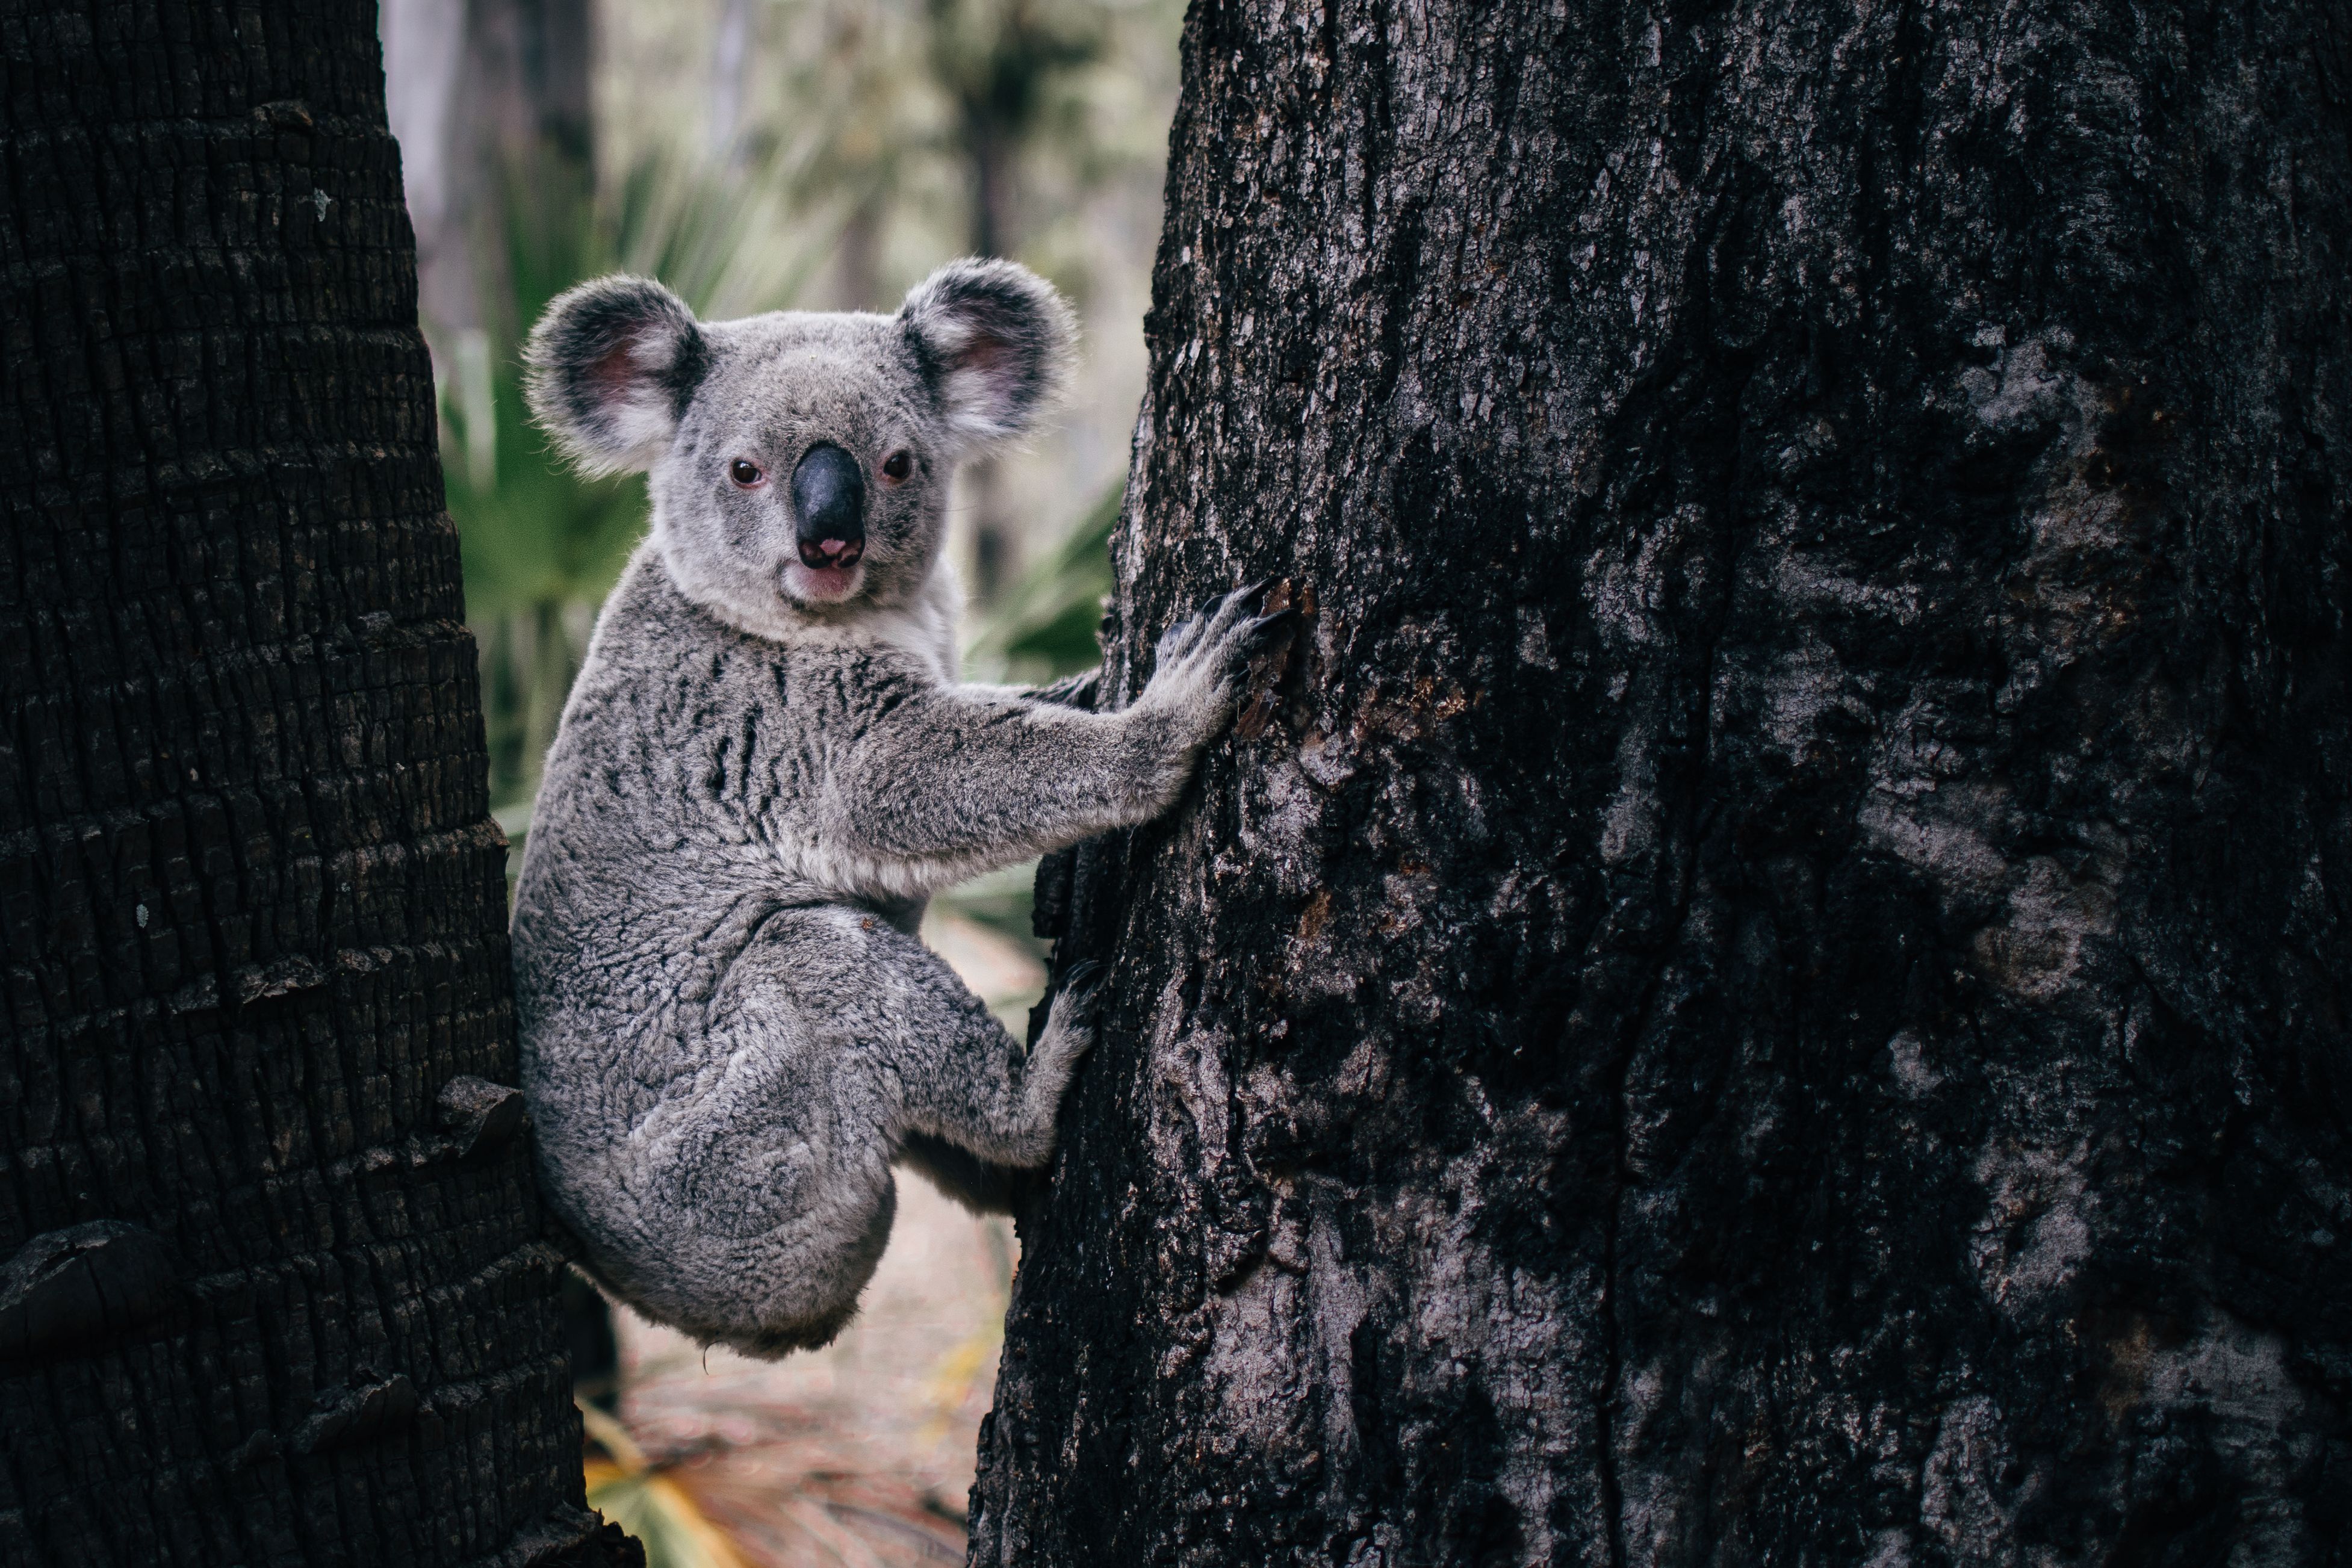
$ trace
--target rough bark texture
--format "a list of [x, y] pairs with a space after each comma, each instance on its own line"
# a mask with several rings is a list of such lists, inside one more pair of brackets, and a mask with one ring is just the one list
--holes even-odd
[[486, 816], [483, 739], [453, 530], [442, 511], [433, 396], [370, 5], [90, 3], [0, 6], [0, 1562], [31, 1564], [618, 1563], [633, 1550], [587, 1513], [557, 1306], [562, 1256], [542, 1235], [515, 1080], [499, 834]]
[[1051, 1187], [1032, 1211], [974, 1511], [976, 1563], [2344, 1563], [2352, 1497], [2352, 1104], [2347, 475], [2352, 472], [2352, 68], [2342, 7], [2024, 0], [2003, 5], [1200, 4], [1192, 11], [1106, 680], [1123, 699], [1182, 607], [1240, 579], [1282, 577], [1316, 612], [1281, 685], [1172, 820], [1047, 868], [1040, 900], [1070, 959], [1107, 959], [1117, 978], [1103, 1041], [1075, 1087]]

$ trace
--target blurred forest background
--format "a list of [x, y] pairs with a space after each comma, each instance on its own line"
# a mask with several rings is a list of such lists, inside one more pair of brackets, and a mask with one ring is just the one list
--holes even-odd
[[[943, 260], [979, 253], [1024, 261], [1074, 300], [1086, 330], [1078, 384], [1062, 418], [1025, 450], [964, 472], [952, 505], [950, 547], [971, 599], [965, 659], [971, 678], [1037, 680], [1090, 665], [1108, 569], [1104, 542], [1117, 508], [1146, 365], [1141, 334], [1176, 80], [1180, 0], [383, 0], [382, 20], [389, 102], [420, 252], [420, 310], [440, 390], [448, 506], [461, 534], [469, 621], [480, 650], [495, 810], [519, 850], [543, 756], [601, 601], [645, 528], [643, 480], [586, 481], [560, 468], [523, 414], [517, 350], [545, 302], [573, 281], [620, 269], [659, 277], [709, 319], [782, 308], [893, 310], [905, 290]], [[859, 1323], [835, 1348], [770, 1367], [697, 1348], [620, 1314], [616, 1382], [589, 1390], [593, 1500], [646, 1539], [656, 1564], [961, 1562], [962, 1507], [1013, 1263], [1009, 1228], [973, 1220], [907, 1180], [898, 1233]], [[1016, 868], [942, 898], [924, 934], [1015, 1028], [1044, 979], [1027, 928], [1029, 874]]]

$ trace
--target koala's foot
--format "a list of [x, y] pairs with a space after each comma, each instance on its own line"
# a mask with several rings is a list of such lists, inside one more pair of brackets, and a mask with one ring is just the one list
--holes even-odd
[[1297, 612], [1291, 609], [1263, 616], [1253, 613], [1267, 583], [1263, 580], [1203, 604], [1196, 613], [1169, 629], [1160, 641], [1154, 672], [1139, 701], [1180, 711], [1197, 724], [1198, 743], [1205, 743], [1232, 718], [1250, 659], [1297, 622]]
[[1043, 1166], [1051, 1156], [1059, 1106], [1077, 1065], [1094, 1043], [1102, 1004], [1103, 970], [1089, 960], [1074, 967], [1053, 999], [1046, 1024], [1025, 1062], [1023, 1085], [1023, 1124], [1019, 1137], [1022, 1166]]
[[1046, 1025], [1031, 1057], [1032, 1071], [1059, 1071], [1064, 1082], [1094, 1043], [1101, 1010], [1106, 970], [1093, 960], [1086, 960], [1072, 967], [1052, 1002]]

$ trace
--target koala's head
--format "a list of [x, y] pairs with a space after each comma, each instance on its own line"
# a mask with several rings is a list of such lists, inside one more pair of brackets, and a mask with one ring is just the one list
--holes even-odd
[[966, 260], [945, 266], [909, 293], [896, 316], [788, 312], [704, 324], [659, 283], [619, 275], [577, 286], [551, 303], [526, 350], [527, 394], [536, 419], [570, 459], [589, 474], [648, 473], [655, 544], [682, 591], [745, 631], [782, 636], [802, 622], [905, 601], [921, 592], [939, 559], [948, 485], [958, 460], [1021, 434], [1060, 392], [1076, 334], [1070, 312], [1047, 283], [1011, 262]]

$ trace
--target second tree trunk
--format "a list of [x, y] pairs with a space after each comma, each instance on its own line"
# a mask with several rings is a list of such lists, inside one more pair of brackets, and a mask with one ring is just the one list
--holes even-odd
[[2340, 1563], [2352, 1385], [2352, 1060], [2346, 1036], [2352, 760], [2345, 690], [2352, 170], [2342, 37], [2326, 10], [2032, 3], [2000, 9], [1195, 5], [1106, 675], [1111, 701], [1139, 689], [1157, 634], [1202, 596], [1264, 575], [1311, 607], [1308, 636], [1176, 817], [1055, 866], [1043, 887], [1062, 954], [1109, 962], [1116, 1001], [1068, 1105], [1052, 1186], [1032, 1213], [973, 1512], [978, 1563]]

